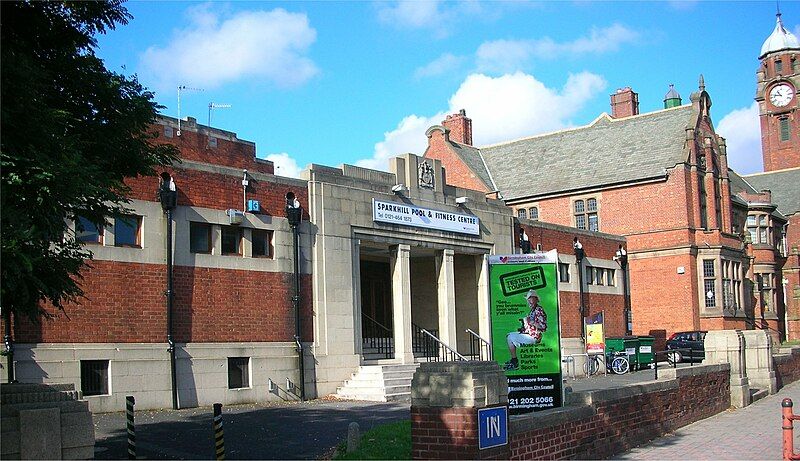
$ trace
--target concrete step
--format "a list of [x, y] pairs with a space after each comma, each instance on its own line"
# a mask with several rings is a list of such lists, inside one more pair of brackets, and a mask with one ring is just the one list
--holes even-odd
[[769, 393], [768, 389], [752, 389], [750, 390], [751, 396], [751, 403], [753, 403], [769, 395]]
[[364, 365], [359, 367], [349, 380], [345, 381], [342, 386], [337, 389], [337, 397], [345, 399], [376, 401], [410, 401], [410, 392], [413, 375], [417, 368], [418, 364], [404, 364], [402, 365]]

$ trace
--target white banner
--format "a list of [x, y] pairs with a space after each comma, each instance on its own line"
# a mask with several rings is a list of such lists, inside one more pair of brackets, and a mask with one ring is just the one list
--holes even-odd
[[454, 232], [480, 236], [479, 218], [469, 215], [418, 207], [402, 203], [380, 201], [373, 198], [373, 221]]
[[558, 257], [557, 252], [555, 249], [547, 252], [539, 253], [522, 254], [500, 255], [489, 255], [489, 264], [509, 264], [532, 263], [542, 264], [547, 263], [558, 263]]

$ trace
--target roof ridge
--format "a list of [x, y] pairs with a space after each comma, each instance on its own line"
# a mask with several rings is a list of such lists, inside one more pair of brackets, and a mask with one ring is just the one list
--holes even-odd
[[746, 175], [740, 175], [740, 177], [749, 177], [761, 175], [792, 171], [796, 170], [800, 170], [800, 167], [789, 167], [791, 168], [786, 168], [779, 170], [767, 172], [759, 172]]
[[518, 142], [530, 140], [558, 134], [576, 131], [591, 128], [602, 119], [615, 123], [621, 121], [625, 121], [636, 118], [651, 116], [665, 112], [691, 107], [691, 103], [650, 112], [626, 117], [615, 118], [604, 112], [598, 115], [593, 121], [588, 124], [580, 126], [567, 128], [550, 132], [540, 133], [535, 135], [518, 138], [511, 140], [485, 145], [479, 147], [471, 146], [478, 149], [489, 148], [512, 144]]

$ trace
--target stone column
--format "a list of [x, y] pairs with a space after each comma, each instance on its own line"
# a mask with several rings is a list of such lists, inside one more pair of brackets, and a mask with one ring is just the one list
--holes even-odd
[[483, 450], [479, 449], [477, 413], [480, 408], [508, 406], [508, 386], [506, 377], [496, 362], [462, 362], [423, 362], [415, 373], [411, 385], [412, 459], [510, 459], [509, 444]]
[[411, 308], [411, 286], [410, 263], [410, 246], [405, 243], [392, 247], [390, 260], [393, 298], [393, 326], [395, 359], [401, 363], [407, 364], [414, 363], [412, 345]]
[[456, 303], [455, 298], [454, 257], [454, 251], [451, 249], [444, 249], [436, 253], [437, 290], [439, 338], [446, 344], [457, 351]]
[[478, 309], [479, 335], [491, 343], [491, 336], [490, 305], [490, 296], [488, 255], [475, 256], [476, 270], [476, 274], [478, 290]]
[[730, 381], [731, 405], [737, 408], [743, 408], [751, 403], [750, 389], [745, 362], [745, 338], [740, 330], [721, 330], [717, 331], [709, 331], [705, 338], [705, 364], [730, 363]]
[[742, 332], [745, 339], [745, 353], [746, 373], [751, 387], [766, 390], [771, 394], [777, 393], [777, 380], [773, 365], [772, 342], [772, 338], [766, 330], [747, 330]]

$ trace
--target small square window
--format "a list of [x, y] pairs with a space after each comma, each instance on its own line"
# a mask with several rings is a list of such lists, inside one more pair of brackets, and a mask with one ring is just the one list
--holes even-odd
[[569, 283], [570, 279], [570, 273], [569, 268], [570, 268], [569, 264], [563, 263], [559, 263], [559, 281], [565, 283]]
[[120, 216], [115, 218], [114, 229], [114, 244], [118, 247], [141, 247], [140, 233], [141, 225], [141, 217], [129, 215], [127, 216]]
[[584, 215], [577, 215], [576, 218], [576, 228], [581, 229], [586, 229], [586, 216]]
[[174, 131], [172, 127], [168, 126], [164, 126], [164, 136], [167, 138], [173, 138], [174, 134]]
[[81, 390], [84, 396], [105, 395], [109, 395], [109, 360], [80, 360], [81, 374]]
[[587, 211], [589, 212], [593, 212], [597, 211], [597, 200], [593, 198], [591, 198], [587, 200]]
[[222, 255], [241, 255], [241, 246], [242, 232], [240, 228], [232, 226], [222, 226]]
[[591, 213], [593, 214], [588, 214], [588, 230], [592, 231], [596, 231], [595, 232], [599, 230], [598, 217], [596, 213]]
[[228, 388], [231, 389], [250, 388], [250, 373], [249, 369], [250, 357], [228, 357]]
[[273, 258], [272, 241], [272, 232], [263, 230], [252, 230], [252, 257]]
[[191, 253], [211, 253], [211, 226], [206, 223], [190, 222], [190, 249]]
[[81, 242], [88, 243], [102, 243], [103, 229], [98, 226], [84, 217], [78, 216], [76, 223], [76, 239]]
[[750, 226], [755, 226], [756, 224], [756, 216], [754, 215], [748, 215], [747, 218], [747, 225]]
[[522, 208], [524, 209], [518, 209], [517, 214], [518, 212], [518, 218], [522, 219], [526, 219], [527, 218], [526, 209]]
[[609, 286], [615, 286], [615, 269], [606, 269], [607, 281], [606, 279], [607, 283], [605, 283]]
[[208, 140], [208, 147], [212, 148], [216, 148], [218, 145], [217, 138], [215, 137], [209, 137]]
[[598, 285], [604, 285], [604, 274], [605, 270], [601, 268], [595, 268], [595, 283]]
[[703, 260], [703, 269], [704, 277], [715, 277], [715, 275], [714, 260]]
[[582, 213], [585, 211], [584, 206], [584, 201], [582, 200], [576, 200], [574, 204], [575, 213]]
[[538, 220], [539, 218], [539, 216], [538, 207], [531, 207], [529, 210], [529, 218], [532, 220]]

